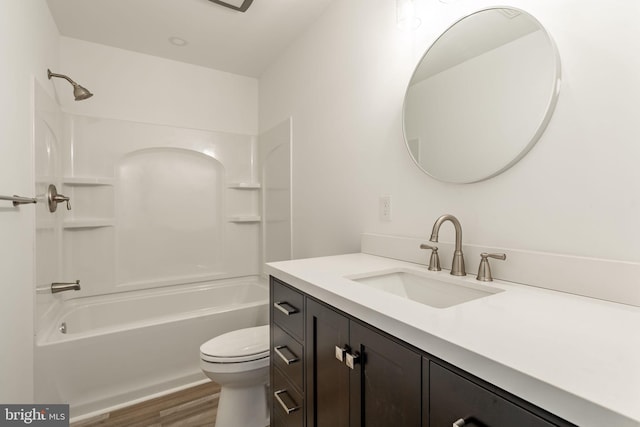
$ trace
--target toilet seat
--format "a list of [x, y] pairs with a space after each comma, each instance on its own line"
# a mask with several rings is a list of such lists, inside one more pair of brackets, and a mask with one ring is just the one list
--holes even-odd
[[206, 362], [213, 363], [238, 363], [254, 361], [269, 357], [269, 325], [241, 329], [229, 332], [213, 338], [200, 346], [200, 353], [201, 359]]

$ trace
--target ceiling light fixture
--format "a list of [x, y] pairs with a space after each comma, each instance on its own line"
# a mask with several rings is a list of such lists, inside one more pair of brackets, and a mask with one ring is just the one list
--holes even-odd
[[415, 0], [396, 0], [396, 19], [397, 25], [401, 30], [406, 31], [413, 30], [417, 28], [421, 25], [421, 20], [416, 16], [415, 5]]
[[253, 0], [229, 0], [225, 1], [219, 0], [208, 0], [214, 3], [218, 4], [237, 11], [244, 12], [251, 6]]

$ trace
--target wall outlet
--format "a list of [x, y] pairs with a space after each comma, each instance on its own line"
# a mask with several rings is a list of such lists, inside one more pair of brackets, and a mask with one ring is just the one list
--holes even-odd
[[392, 221], [392, 200], [390, 195], [380, 196], [379, 203], [379, 214], [380, 220], [385, 221]]

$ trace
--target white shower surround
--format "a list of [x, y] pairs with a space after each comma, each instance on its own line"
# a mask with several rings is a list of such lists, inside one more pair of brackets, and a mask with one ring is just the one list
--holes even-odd
[[60, 212], [63, 222], [63, 270], [87, 285], [72, 297], [102, 294], [259, 274], [260, 270], [260, 185], [257, 168], [257, 137], [251, 136], [73, 115], [67, 115], [65, 140], [71, 143], [62, 147], [62, 192], [71, 197], [73, 210]]

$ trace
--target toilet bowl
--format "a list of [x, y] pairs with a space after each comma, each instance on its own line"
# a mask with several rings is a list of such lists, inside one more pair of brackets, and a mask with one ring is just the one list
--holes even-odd
[[236, 330], [216, 337], [202, 344], [200, 348], [200, 366], [205, 375], [221, 386], [215, 426], [220, 427], [264, 427], [269, 425], [269, 410], [267, 401], [269, 374], [269, 325], [260, 326]]

